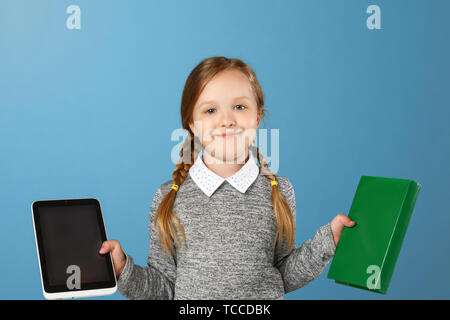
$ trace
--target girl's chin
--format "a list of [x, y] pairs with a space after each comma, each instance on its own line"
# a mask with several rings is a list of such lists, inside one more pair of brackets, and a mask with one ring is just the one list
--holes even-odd
[[239, 150], [236, 152], [217, 152], [214, 150], [209, 154], [218, 161], [231, 164], [234, 163], [234, 164], [241, 163], [245, 163], [246, 158], [245, 151], [243, 150]]

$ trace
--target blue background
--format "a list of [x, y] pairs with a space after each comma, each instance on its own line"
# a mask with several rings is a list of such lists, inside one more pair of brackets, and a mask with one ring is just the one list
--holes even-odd
[[[137, 264], [146, 265], [149, 244], [147, 225], [151, 200], [160, 184], [170, 179], [174, 167], [170, 155], [172, 148], [181, 141], [170, 141], [172, 131], [181, 127], [179, 108], [184, 83], [191, 70], [204, 58], [219, 55], [241, 58], [254, 69], [264, 91], [268, 113], [260, 128], [280, 129], [280, 175], [287, 176], [295, 186], [297, 203], [296, 246], [312, 237], [317, 229], [339, 213], [348, 213], [360, 176], [369, 175], [416, 180], [422, 186], [387, 294], [383, 295], [337, 284], [326, 277], [329, 265], [317, 280], [287, 295], [285, 299], [450, 299], [450, 232], [449, 198], [450, 192], [450, 80], [449, 1], [360, 1], [255, 1], [86, 1], [35, 1], [1, 0], [0, 5], [0, 175], [1, 221], [0, 244], [0, 299], [43, 299], [30, 208], [32, 201], [43, 199], [95, 197], [101, 201], [109, 239], [118, 239]], [[366, 28], [367, 8], [372, 3], [381, 7], [381, 31]], [[66, 9], [71, 3], [81, 7], [81, 30], [68, 30]], [[124, 299], [118, 294], [98, 299]]]

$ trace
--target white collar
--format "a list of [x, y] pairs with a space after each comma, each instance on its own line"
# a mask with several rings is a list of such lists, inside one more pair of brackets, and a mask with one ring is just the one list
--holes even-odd
[[249, 159], [235, 174], [227, 178], [226, 179], [218, 175], [207, 167], [202, 160], [202, 153], [199, 153], [196, 160], [189, 170], [189, 173], [191, 177], [200, 189], [209, 197], [210, 197], [224, 181], [228, 181], [233, 187], [242, 193], [245, 193], [246, 191], [259, 175], [259, 168], [251, 152], [249, 152]]

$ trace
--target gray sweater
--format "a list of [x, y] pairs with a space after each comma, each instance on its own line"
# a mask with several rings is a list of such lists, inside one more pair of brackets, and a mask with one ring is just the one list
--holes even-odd
[[[128, 299], [211, 299], [283, 299], [285, 294], [304, 286], [320, 275], [334, 255], [336, 249], [329, 223], [320, 227], [313, 238], [305, 242], [289, 254], [286, 240], [279, 246], [275, 247], [277, 232], [276, 220], [271, 200], [271, 182], [261, 172], [245, 194], [239, 192], [226, 181], [209, 197], [202, 192], [189, 175], [177, 192], [173, 209], [184, 228], [186, 236], [186, 244], [183, 250], [175, 250], [175, 258], [163, 252], [160, 248], [160, 241], [153, 224], [155, 214], [163, 196], [170, 190], [173, 183], [170, 179], [159, 187], [152, 201], [149, 217], [150, 248], [146, 268], [135, 264], [132, 257], [128, 254], [125, 266], [118, 280], [118, 291]], [[296, 205], [294, 189], [288, 178], [276, 175], [279, 189], [289, 204], [295, 220], [296, 214]]]

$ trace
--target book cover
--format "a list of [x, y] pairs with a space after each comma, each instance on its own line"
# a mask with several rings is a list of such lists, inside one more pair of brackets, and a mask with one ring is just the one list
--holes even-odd
[[412, 180], [369, 176], [362, 175], [360, 179], [348, 216], [357, 224], [352, 227], [345, 227], [337, 246], [328, 274], [328, 278], [333, 279], [338, 283], [385, 294], [388, 288], [401, 247], [421, 185]]

